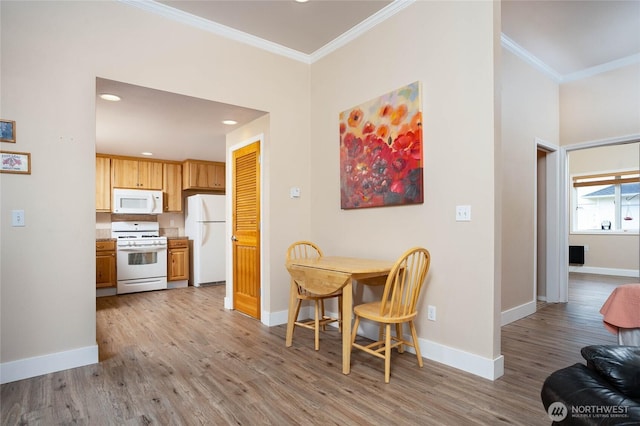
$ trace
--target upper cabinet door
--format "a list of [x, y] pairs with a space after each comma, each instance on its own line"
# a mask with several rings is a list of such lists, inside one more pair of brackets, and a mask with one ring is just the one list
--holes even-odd
[[114, 158], [111, 163], [112, 173], [112, 187], [117, 188], [147, 189], [162, 190], [162, 163], [153, 161], [143, 161], [124, 159], [118, 159]]
[[220, 162], [215, 162], [195, 160], [186, 160], [183, 164], [183, 189], [221, 190], [225, 191], [225, 164]]
[[138, 161], [134, 160], [118, 159], [114, 158], [111, 163], [112, 175], [112, 186], [115, 188], [130, 188], [137, 189], [139, 188], [138, 181]]
[[182, 211], [182, 164], [164, 163], [163, 166], [163, 190], [164, 194], [163, 199], [163, 212], [178, 212]]
[[161, 162], [139, 161], [138, 164], [138, 178], [139, 188], [145, 189], [162, 190], [163, 180], [163, 166]]
[[109, 212], [111, 209], [111, 183], [110, 158], [106, 157], [96, 157], [96, 211], [103, 212]]

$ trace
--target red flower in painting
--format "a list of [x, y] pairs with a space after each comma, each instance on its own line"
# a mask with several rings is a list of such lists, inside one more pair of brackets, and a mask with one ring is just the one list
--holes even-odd
[[344, 122], [340, 122], [340, 132], [341, 136], [346, 130], [346, 126]]
[[420, 133], [416, 133], [409, 131], [409, 132], [399, 135], [393, 143], [392, 148], [396, 151], [402, 153], [406, 153], [410, 157], [415, 159], [420, 160], [421, 156], [421, 138]]
[[348, 123], [350, 127], [357, 127], [360, 123], [362, 121], [363, 113], [359, 108], [355, 108], [357, 109], [352, 110], [350, 114], [348, 119]]
[[345, 150], [348, 157], [353, 158], [357, 157], [362, 153], [363, 149], [362, 139], [356, 137], [351, 133], [347, 133], [344, 137], [343, 144], [342, 144]]
[[369, 121], [367, 121], [364, 125], [363, 130], [363, 134], [373, 133], [375, 130], [375, 125]]

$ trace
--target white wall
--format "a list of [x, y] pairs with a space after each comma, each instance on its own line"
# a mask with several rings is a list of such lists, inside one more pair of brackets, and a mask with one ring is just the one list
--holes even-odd
[[[94, 281], [95, 269], [95, 79], [99, 77], [270, 112], [270, 139], [262, 148], [269, 160], [267, 169], [289, 171], [294, 157], [297, 170], [308, 170], [308, 157], [299, 154], [309, 142], [309, 66], [183, 25], [118, 2], [5, 2], [1, 2], [1, 117], [16, 120], [18, 140], [16, 144], [2, 144], [2, 149], [32, 153], [32, 175], [1, 175], [1, 277], [0, 327], [2, 342], [0, 356], [2, 380], [43, 373], [29, 368], [43, 356], [45, 364], [58, 351], [74, 359], [77, 351], [89, 355], [75, 365], [97, 361]], [[302, 204], [295, 212], [266, 198], [263, 208], [273, 219], [269, 225], [271, 234], [288, 236], [308, 233], [307, 223], [297, 220], [300, 215], [309, 216], [308, 208]], [[278, 300], [271, 299], [268, 310], [286, 310], [288, 283], [285, 268], [273, 267], [266, 278], [277, 290]], [[266, 172], [264, 185], [273, 194], [288, 194], [289, 180]], [[284, 265], [284, 250], [267, 239], [264, 243], [274, 265]], [[10, 227], [10, 209], [25, 209], [26, 228]]]
[[536, 137], [554, 145], [559, 145], [559, 88], [558, 84], [517, 57], [505, 49], [502, 56], [502, 157], [503, 175], [501, 180], [503, 195], [502, 214], [503, 232], [502, 247], [502, 312], [532, 302], [535, 309], [534, 279], [536, 199], [536, 176], [537, 160]]
[[560, 141], [561, 145], [567, 145], [635, 134], [640, 134], [640, 64], [634, 64], [629, 66], [572, 82], [562, 84], [560, 91]]
[[[490, 365], [491, 374], [496, 372], [494, 362], [499, 365], [500, 329], [494, 313], [499, 309], [499, 282], [493, 270], [496, 259], [495, 192], [494, 145], [500, 136], [494, 129], [496, 101], [494, 80], [500, 51], [495, 49], [500, 25], [493, 2], [417, 2], [344, 47], [312, 65], [311, 84], [311, 186], [311, 237], [329, 254], [395, 259], [408, 248], [418, 245], [431, 250], [432, 262], [417, 321], [418, 334], [426, 348], [423, 355], [476, 373]], [[339, 135], [338, 116], [340, 112], [417, 80], [422, 84], [424, 136], [424, 204], [407, 206], [349, 210], [340, 210]], [[472, 206], [472, 222], [455, 222], [455, 205], [468, 204]], [[426, 304], [436, 305], [437, 322], [426, 321]]]

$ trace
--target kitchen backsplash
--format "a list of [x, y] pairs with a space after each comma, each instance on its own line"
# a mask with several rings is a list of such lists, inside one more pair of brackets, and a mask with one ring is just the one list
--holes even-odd
[[159, 232], [161, 236], [165, 236], [169, 238], [181, 236], [178, 228], [160, 228]]
[[181, 213], [166, 213], [158, 215], [113, 215], [110, 213], [96, 213], [96, 239], [111, 238], [111, 221], [155, 221], [159, 222], [160, 228], [160, 236], [175, 237], [184, 236], [184, 215]]

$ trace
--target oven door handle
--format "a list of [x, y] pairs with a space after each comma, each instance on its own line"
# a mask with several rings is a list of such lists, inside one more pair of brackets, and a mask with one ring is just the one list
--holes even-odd
[[147, 247], [141, 246], [143, 247], [137, 246], [139, 247], [126, 247], [118, 248], [118, 251], [129, 252], [156, 252], [167, 249], [166, 248], [166, 246], [152, 246], [154, 247], [146, 246]]

